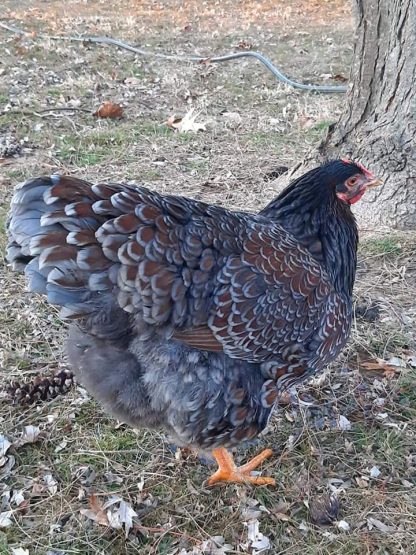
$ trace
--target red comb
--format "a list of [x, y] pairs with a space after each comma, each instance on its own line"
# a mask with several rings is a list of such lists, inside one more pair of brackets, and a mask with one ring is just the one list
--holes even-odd
[[345, 158], [341, 158], [342, 161], [347, 164], [354, 164], [361, 169], [365, 176], [368, 178], [372, 179], [374, 176], [373, 174], [360, 163], [358, 162], [354, 162], [350, 160]]

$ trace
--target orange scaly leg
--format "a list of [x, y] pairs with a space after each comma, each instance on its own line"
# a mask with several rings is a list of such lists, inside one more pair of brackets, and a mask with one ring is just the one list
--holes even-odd
[[224, 448], [218, 448], [211, 451], [218, 464], [219, 468], [208, 480], [208, 485], [212, 486], [218, 482], [225, 482], [248, 483], [254, 485], [275, 485], [275, 480], [269, 477], [251, 476], [251, 471], [255, 469], [266, 459], [270, 457], [273, 453], [271, 449], [266, 449], [247, 463], [240, 467], [235, 465], [232, 455]]

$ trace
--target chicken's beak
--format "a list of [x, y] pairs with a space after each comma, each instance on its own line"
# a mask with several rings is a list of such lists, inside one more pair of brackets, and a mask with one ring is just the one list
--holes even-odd
[[367, 182], [365, 186], [369, 189], [370, 188], [374, 188], [379, 186], [382, 185], [383, 181], [382, 180], [377, 178], [373, 178], [373, 179]]

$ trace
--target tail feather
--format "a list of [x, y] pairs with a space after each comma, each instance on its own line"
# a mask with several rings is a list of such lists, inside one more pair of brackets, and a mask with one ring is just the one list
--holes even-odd
[[33, 258], [26, 266], [24, 270], [26, 276], [28, 280], [28, 287], [31, 292], [47, 295], [47, 280], [49, 269], [45, 267], [42, 271], [39, 267], [39, 262], [37, 258]]
[[[92, 203], [98, 200], [89, 183], [72, 177], [51, 176], [32, 179], [17, 186], [11, 204], [11, 210], [7, 226], [8, 240], [7, 259], [15, 270], [24, 270], [27, 277], [29, 290], [38, 293], [47, 295], [49, 302], [62, 307], [61, 316], [68, 318], [79, 318], [104, 309], [108, 310], [108, 305], [116, 300], [112, 293], [116, 280], [111, 280], [110, 275], [117, 275], [114, 271], [110, 272], [113, 262], [104, 258], [95, 237], [95, 232], [106, 219], [104, 215], [95, 215], [91, 208]], [[94, 322], [100, 321], [100, 316], [96, 313]], [[109, 298], [102, 298], [106, 292]]]

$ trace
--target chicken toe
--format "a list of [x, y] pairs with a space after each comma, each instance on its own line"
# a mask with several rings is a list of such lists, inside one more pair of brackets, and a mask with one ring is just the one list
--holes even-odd
[[212, 486], [220, 482], [224, 482], [245, 483], [255, 485], [275, 485], [275, 481], [272, 477], [252, 476], [251, 471], [255, 469], [266, 459], [270, 457], [273, 453], [271, 449], [266, 449], [243, 466], [239, 467], [236, 466], [232, 456], [225, 448], [214, 449], [212, 453], [218, 463], [219, 469], [208, 479], [208, 485]]

